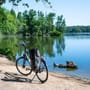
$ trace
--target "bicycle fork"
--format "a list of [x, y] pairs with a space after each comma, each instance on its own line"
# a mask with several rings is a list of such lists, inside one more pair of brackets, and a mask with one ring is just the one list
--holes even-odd
[[25, 59], [24, 58], [23, 64], [23, 68], [25, 68], [25, 64], [28, 59], [29, 63], [30, 63], [30, 59], [28, 55], [26, 54], [25, 54], [23, 55]]

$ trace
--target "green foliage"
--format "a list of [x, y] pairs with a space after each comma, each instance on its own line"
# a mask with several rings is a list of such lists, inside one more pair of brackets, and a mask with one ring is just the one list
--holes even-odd
[[59, 32], [64, 32], [65, 30], [66, 24], [65, 23], [65, 19], [63, 19], [63, 15], [59, 16], [57, 18], [56, 26], [56, 30]]
[[90, 26], [68, 26], [65, 32], [68, 33], [79, 33], [86, 32], [90, 32]]
[[8, 14], [7, 17], [6, 24], [6, 28], [4, 33], [9, 34], [15, 34], [17, 30], [17, 26], [16, 28], [17, 25], [17, 22], [15, 18], [13, 18], [15, 17], [10, 14]]
[[49, 34], [52, 36], [59, 36], [63, 33], [58, 31], [54, 31]]
[[14, 58], [12, 50], [8, 48], [2, 48], [4, 49], [0, 48], [0, 54], [7, 56], [7, 58], [10, 58], [8, 59], [13, 60]]
[[6, 23], [6, 19], [7, 19], [5, 12], [5, 9], [0, 7], [0, 33], [2, 33], [4, 28], [5, 28], [4, 24]]
[[14, 10], [10, 10], [12, 11], [10, 12], [5, 9], [0, 7], [0, 32], [3, 34], [15, 34], [17, 31], [17, 21], [19, 20], [16, 19], [16, 15]]
[[14, 60], [15, 58], [15, 56], [17, 49], [15, 46], [17, 43], [18, 39], [14, 37], [9, 37], [5, 36], [5, 37], [0, 38], [0, 54], [7, 56], [10, 60]]
[[16, 14], [14, 10], [12, 8], [10, 12], [14, 17], [15, 18], [16, 18]]
[[[53, 31], [55, 32], [56, 31], [56, 33], [59, 33], [54, 35], [60, 35], [58, 34], [61, 34], [58, 32], [63, 32], [65, 28], [65, 20], [62, 19], [61, 23], [62, 27], [61, 25], [62, 29], [62, 31], [58, 31], [59, 30], [55, 27], [54, 22], [55, 13], [50, 13], [46, 15], [44, 15], [44, 13], [40, 11], [37, 12], [32, 9], [28, 12], [24, 11], [26, 12], [24, 12], [22, 18], [23, 16], [25, 23], [24, 21], [25, 25], [24, 23], [25, 27], [28, 27], [26, 29], [24, 28], [23, 30], [25, 35], [25, 30], [27, 34], [28, 32], [28, 35], [50, 35], [52, 32], [54, 34]], [[55, 31], [53, 30], [55, 29]]]
[[0, 19], [0, 33], [5, 34], [21, 34], [25, 36], [28, 35], [32, 36], [33, 34], [33, 36], [40, 35], [49, 35], [53, 33], [54, 34], [55, 32], [55, 35], [59, 35], [62, 31], [63, 33], [65, 29], [65, 18], [64, 20], [62, 14], [61, 16], [57, 16], [59, 17], [56, 22], [57, 23], [55, 27], [54, 23], [55, 13], [49, 13], [46, 15], [44, 15], [44, 13], [40, 11], [36, 12], [35, 10], [31, 9], [28, 11], [25, 10], [23, 13], [19, 12], [18, 11], [17, 17], [15, 11], [13, 9], [10, 11], [7, 10], [3, 8], [0, 8], [0, 13], [1, 11], [0, 16], [1, 16]]

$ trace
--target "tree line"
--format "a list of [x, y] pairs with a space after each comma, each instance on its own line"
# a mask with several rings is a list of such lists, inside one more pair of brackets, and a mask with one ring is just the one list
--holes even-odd
[[[66, 28], [65, 18], [64, 20], [63, 15], [58, 16], [56, 17], [55, 13], [51, 13], [45, 14], [41, 11], [36, 11], [32, 9], [28, 10], [30, 11], [25, 10], [24, 12], [18, 12], [17, 16], [15, 12], [12, 8], [9, 12], [7, 9], [6, 9], [2, 7], [0, 7], [0, 33], [3, 34], [15, 34], [30, 35], [59, 35], [64, 32], [64, 31]], [[56, 19], [56, 22], [53, 21]]]
[[86, 33], [90, 32], [90, 25], [86, 26], [67, 26], [66, 31], [64, 32], [69, 33]]

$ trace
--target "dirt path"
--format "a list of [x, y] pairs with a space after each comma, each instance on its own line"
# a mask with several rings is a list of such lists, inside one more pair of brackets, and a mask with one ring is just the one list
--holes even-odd
[[83, 80], [79, 78], [72, 78], [72, 77], [61, 74], [58, 74], [49, 72], [49, 79], [44, 83], [42, 85], [36, 77], [31, 83], [31, 80], [32, 76], [23, 76], [18, 73], [15, 67], [15, 64], [7, 59], [6, 57], [0, 56], [0, 90], [90, 90], [90, 80]]

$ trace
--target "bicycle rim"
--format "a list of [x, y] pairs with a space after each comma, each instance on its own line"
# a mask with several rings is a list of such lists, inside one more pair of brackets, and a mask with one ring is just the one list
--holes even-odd
[[23, 57], [21, 57], [17, 59], [16, 62], [16, 67], [19, 73], [21, 73], [21, 74], [26, 76], [30, 74], [31, 74], [32, 70], [31, 67], [30, 62]]
[[40, 83], [43, 83], [47, 81], [48, 77], [48, 69], [46, 65], [45, 61], [41, 61], [39, 73], [38, 71], [37, 75], [38, 79], [42, 82]]

